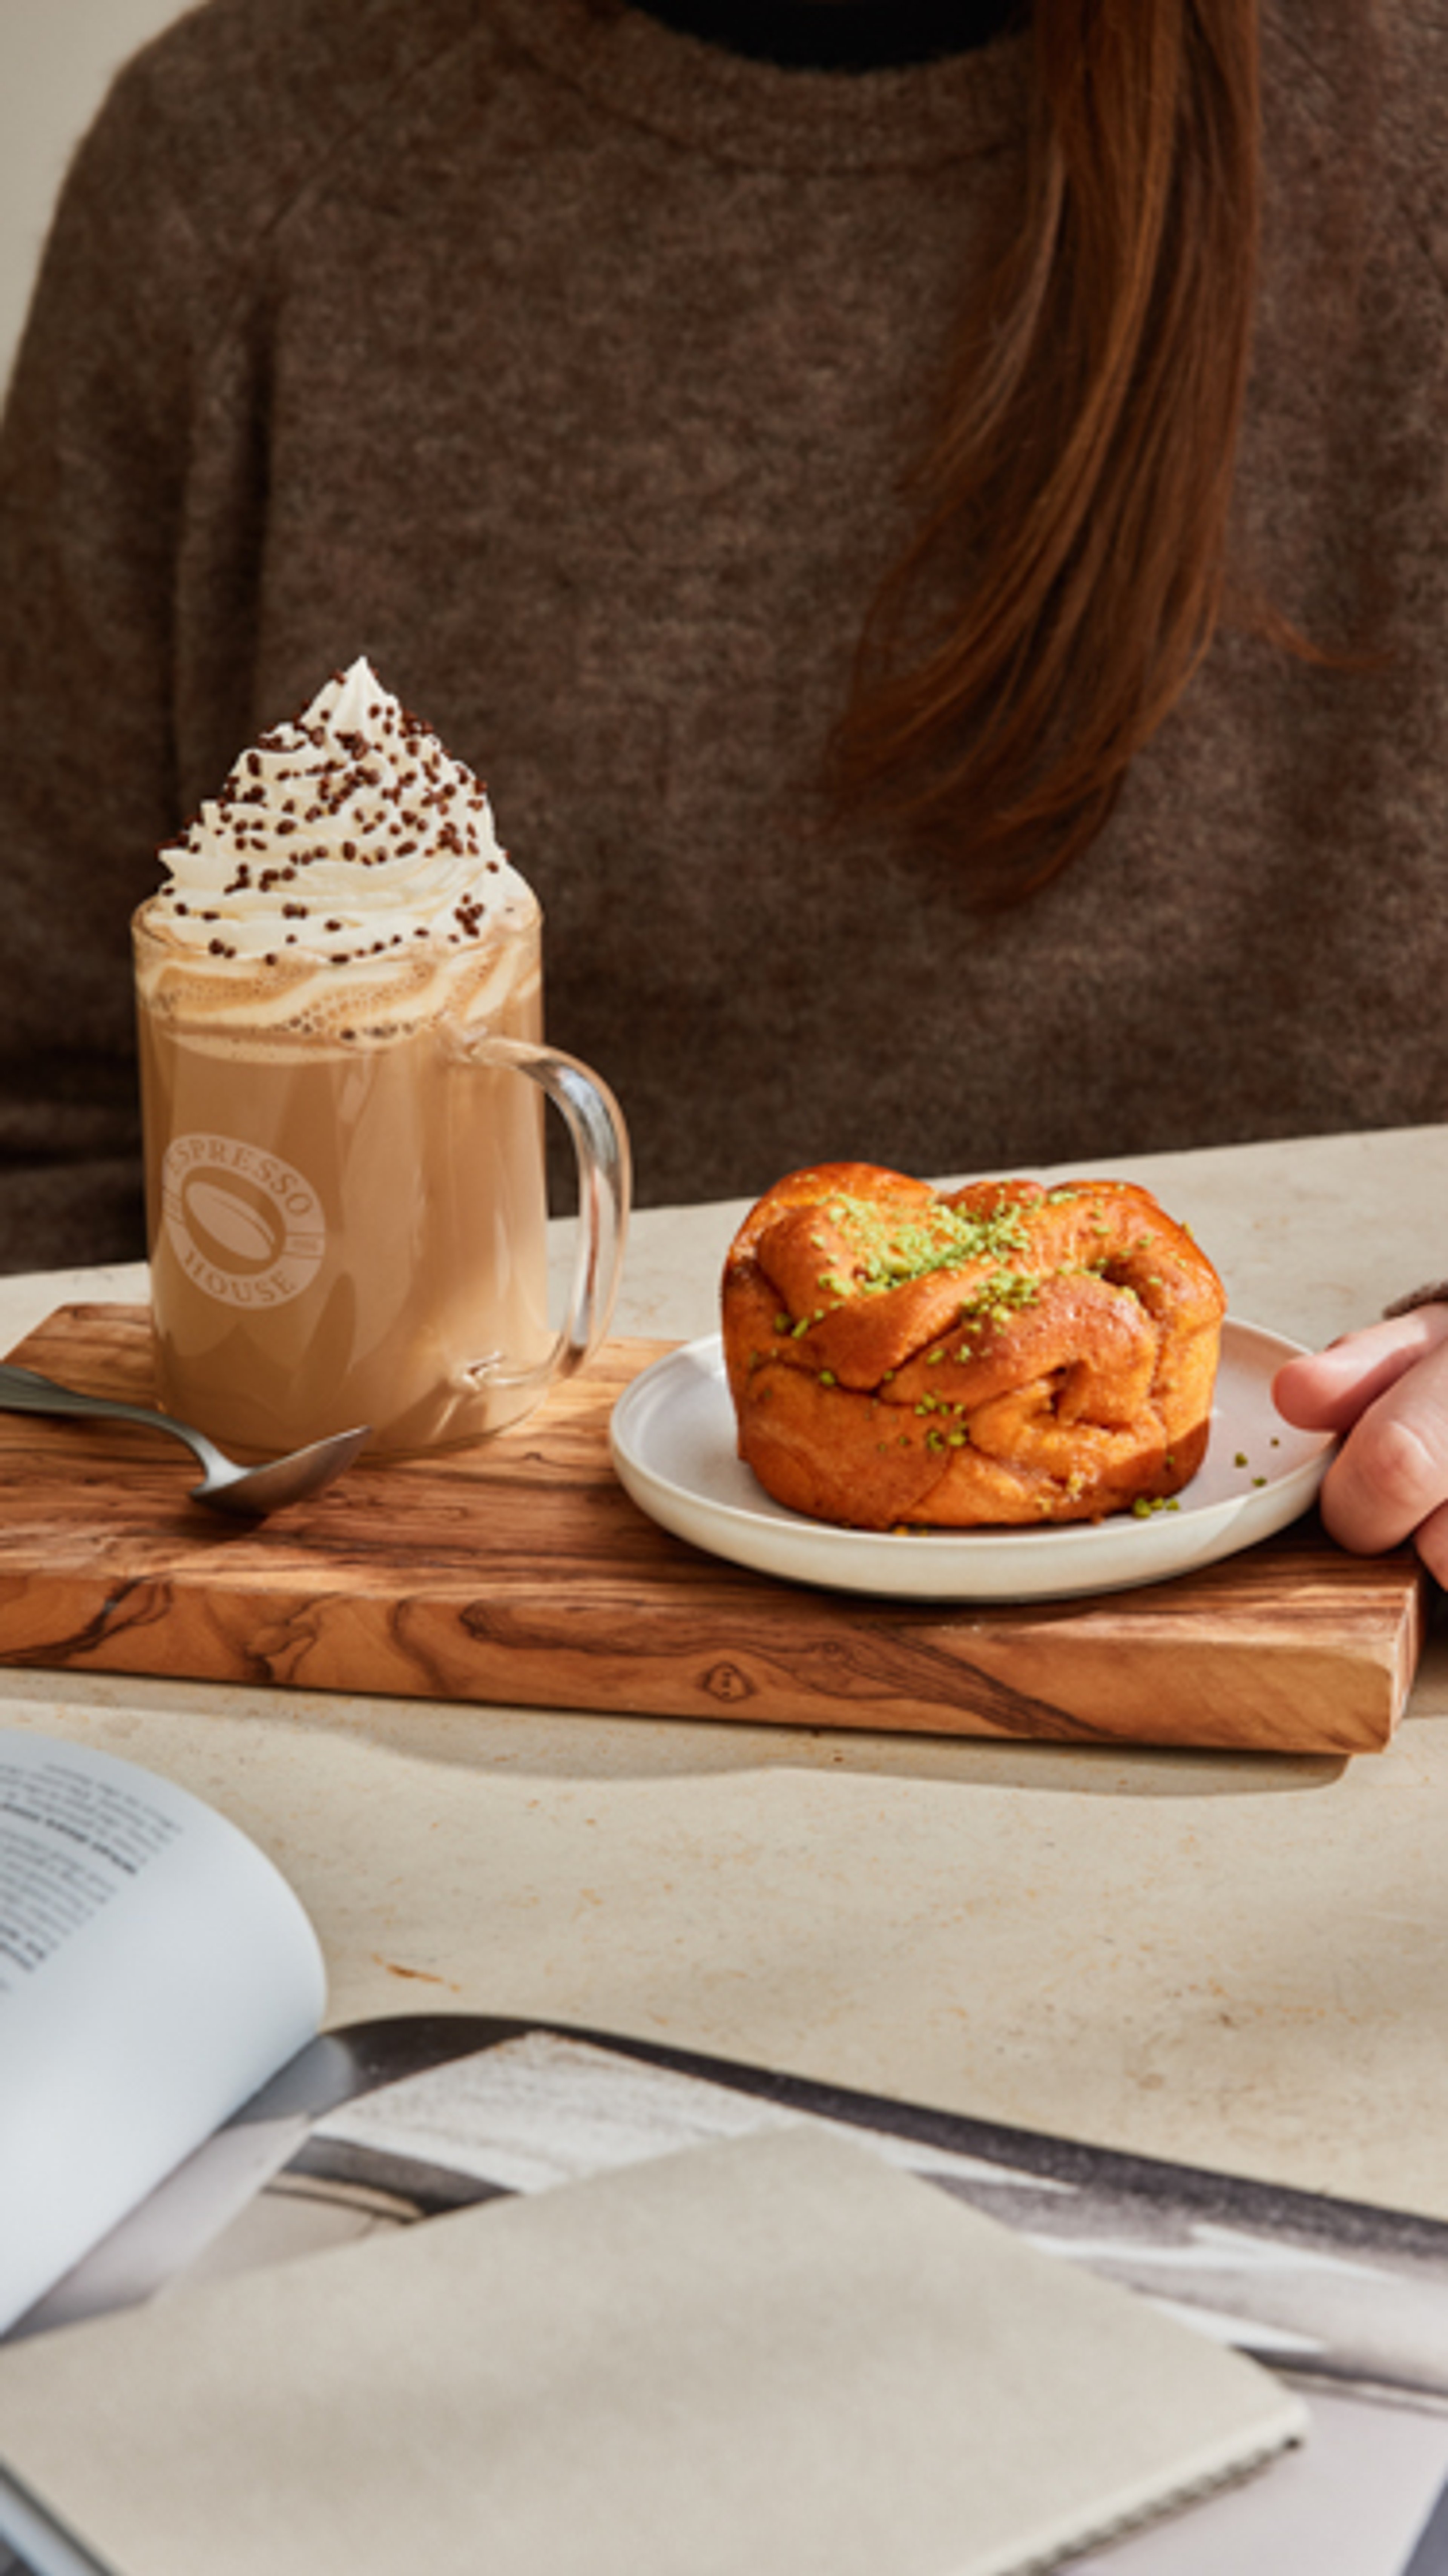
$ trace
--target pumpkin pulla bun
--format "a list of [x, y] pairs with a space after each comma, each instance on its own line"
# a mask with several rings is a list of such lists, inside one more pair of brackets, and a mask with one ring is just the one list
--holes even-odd
[[1086, 1521], [1163, 1502], [1188, 1482], [1205, 1454], [1226, 1297], [1214, 1266], [1146, 1191], [1127, 1183], [1082, 1180], [1048, 1188], [1027, 1180], [977, 1182], [950, 1192], [865, 1163], [831, 1163], [782, 1178], [753, 1208], [729, 1248], [722, 1286], [723, 1346], [743, 1459], [772, 1498], [805, 1515], [862, 1529], [950, 1528]]

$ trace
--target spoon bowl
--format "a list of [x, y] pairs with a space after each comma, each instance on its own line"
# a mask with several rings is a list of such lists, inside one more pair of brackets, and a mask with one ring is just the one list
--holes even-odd
[[165, 1432], [187, 1444], [204, 1470], [202, 1482], [190, 1488], [192, 1499], [239, 1518], [259, 1519], [280, 1508], [321, 1491], [346, 1469], [371, 1434], [368, 1424], [330, 1436], [282, 1456], [246, 1467], [232, 1460], [201, 1432], [156, 1409], [83, 1393], [13, 1363], [0, 1363], [0, 1410], [69, 1417], [115, 1420]]

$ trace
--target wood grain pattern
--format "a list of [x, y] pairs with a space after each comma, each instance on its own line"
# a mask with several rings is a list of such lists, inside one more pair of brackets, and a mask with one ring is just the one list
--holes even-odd
[[[196, 1470], [179, 1444], [149, 1431], [0, 1414], [0, 1663], [489, 1703], [963, 1735], [1347, 1754], [1385, 1746], [1403, 1708], [1421, 1648], [1428, 1587], [1410, 1551], [1365, 1561], [1336, 1550], [1313, 1520], [1222, 1565], [1149, 1589], [1063, 1605], [961, 1609], [842, 1596], [775, 1581], [707, 1557], [656, 1528], [622, 1492], [608, 1463], [607, 1420], [617, 1392], [668, 1344], [618, 1341], [520, 1428], [472, 1450], [354, 1469], [333, 1490], [255, 1527], [223, 1522], [188, 1499]], [[142, 1308], [76, 1305], [57, 1312], [11, 1356], [90, 1391], [151, 1399], [149, 1332]]]

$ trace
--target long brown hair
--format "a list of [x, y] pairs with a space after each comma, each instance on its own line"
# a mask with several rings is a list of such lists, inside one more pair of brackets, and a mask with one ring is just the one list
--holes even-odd
[[881, 590], [861, 641], [850, 701], [832, 747], [828, 780], [833, 811], [885, 819], [952, 857], [976, 896], [999, 902], [1028, 893], [1081, 853], [1112, 813], [1132, 759], [1179, 696], [1209, 643], [1221, 610], [1234, 454], [1248, 369], [1258, 238], [1259, 105], [1257, 0], [1032, 0], [1033, 104], [1023, 217], [965, 316], [953, 354], [938, 435], [910, 487], [916, 535]]

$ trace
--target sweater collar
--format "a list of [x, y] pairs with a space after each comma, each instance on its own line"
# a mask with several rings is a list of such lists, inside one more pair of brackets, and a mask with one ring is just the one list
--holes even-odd
[[842, 172], [951, 163], [1010, 147], [1022, 133], [1027, 95], [1028, 43], [1015, 34], [939, 61], [848, 72], [760, 61], [689, 34], [622, 0], [490, 0], [494, 21], [518, 50], [622, 121], [644, 125], [707, 158], [748, 167]]

